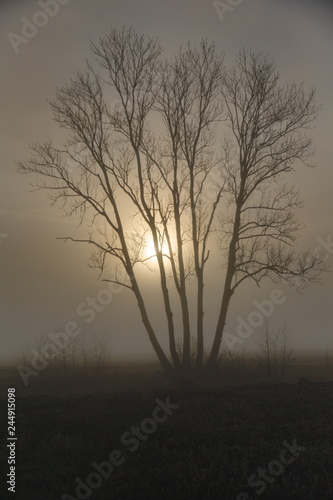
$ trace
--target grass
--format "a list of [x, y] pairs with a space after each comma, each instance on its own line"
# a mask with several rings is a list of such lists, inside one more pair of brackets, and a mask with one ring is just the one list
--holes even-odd
[[[91, 394], [60, 395], [24, 395], [23, 391], [17, 393], [17, 490], [15, 498], [19, 500], [46, 500], [75, 498], [76, 478], [86, 479], [94, 470], [91, 462], [107, 461], [111, 450], [119, 450], [125, 459], [101, 485], [85, 498], [104, 500], [166, 500], [273, 499], [318, 500], [333, 499], [333, 382], [304, 384], [265, 384], [228, 388], [196, 387], [180, 388], [174, 380], [159, 389], [155, 387], [145, 390], [124, 389], [120, 392], [95, 392]], [[151, 417], [156, 404], [156, 398], [165, 401], [168, 396], [171, 402], [180, 406], [165, 421], [157, 424], [157, 429], [133, 451], [120, 441], [122, 434], [133, 426], [140, 426], [144, 419]], [[305, 448], [290, 465], [285, 465], [282, 474], [268, 477], [273, 479], [261, 495], [256, 494], [254, 487], [248, 486], [248, 478], [260, 468], [266, 469], [272, 461], [278, 460], [285, 440], [291, 445], [296, 438], [297, 444]], [[2, 397], [2, 429], [6, 428], [5, 408], [6, 400]], [[1, 462], [6, 463], [7, 450], [1, 446]], [[0, 498], [14, 498], [10, 493]], [[66, 492], [70, 497], [61, 497]]]

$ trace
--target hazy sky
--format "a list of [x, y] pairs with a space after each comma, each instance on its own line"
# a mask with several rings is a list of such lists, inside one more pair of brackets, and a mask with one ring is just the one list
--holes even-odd
[[[84, 318], [77, 315], [77, 307], [89, 297], [94, 297], [106, 284], [97, 281], [98, 273], [86, 267], [88, 249], [70, 243], [64, 244], [55, 238], [76, 233], [75, 221], [63, 218], [61, 210], [50, 206], [45, 192], [31, 192], [30, 178], [16, 173], [15, 161], [29, 157], [29, 143], [57, 138], [58, 131], [52, 120], [47, 100], [53, 96], [57, 87], [67, 82], [76, 68], [82, 67], [89, 54], [89, 42], [108, 33], [111, 27], [133, 26], [140, 33], [159, 36], [167, 53], [171, 53], [189, 40], [198, 42], [203, 36], [214, 40], [218, 50], [225, 51], [227, 64], [232, 63], [234, 53], [243, 47], [268, 52], [274, 59], [284, 81], [298, 81], [317, 88], [318, 100], [322, 107], [313, 136], [317, 150], [317, 169], [298, 168], [292, 181], [299, 186], [305, 203], [300, 215], [306, 226], [299, 241], [299, 248], [313, 250], [318, 245], [317, 238], [333, 240], [332, 219], [332, 162], [333, 70], [332, 60], [333, 38], [333, 4], [331, 0], [244, 0], [221, 20], [217, 14], [211, 1], [197, 0], [135, 0], [63, 0], [58, 13], [48, 20], [28, 42], [15, 45], [12, 34], [21, 35], [25, 20], [39, 19], [43, 24], [43, 18], [36, 16], [43, 1], [28, 0], [1, 1], [0, 5], [1, 53], [1, 119], [0, 250], [1, 309], [0, 314], [0, 351], [2, 357], [16, 355], [24, 343], [44, 333], [61, 331], [69, 320], [85, 325]], [[232, 332], [239, 314], [245, 319], [254, 308], [253, 301], [266, 299], [274, 288], [279, 288], [286, 296], [285, 302], [274, 311], [272, 322], [278, 324], [287, 320], [292, 330], [292, 340], [298, 348], [333, 348], [332, 274], [327, 274], [321, 285], [313, 284], [301, 295], [290, 290], [286, 284], [265, 283], [263, 287], [248, 286], [234, 297], [226, 330]], [[104, 330], [109, 333], [115, 355], [152, 352], [138, 314], [135, 301], [127, 290], [114, 295], [112, 302], [99, 312], [87, 328], [91, 330]], [[158, 325], [159, 314], [154, 307], [155, 277], [147, 274], [147, 298]], [[217, 279], [212, 297], [220, 295], [223, 274]], [[327, 262], [333, 267], [333, 254], [329, 254]], [[211, 314], [215, 311], [213, 301], [209, 306]], [[253, 337], [244, 346], [252, 345]]]

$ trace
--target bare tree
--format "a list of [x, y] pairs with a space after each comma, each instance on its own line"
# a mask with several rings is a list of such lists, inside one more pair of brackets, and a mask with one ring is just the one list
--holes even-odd
[[234, 383], [244, 383], [244, 381], [249, 381], [250, 377], [253, 377], [254, 366], [254, 362], [253, 355], [244, 349], [240, 351], [232, 350], [227, 348], [222, 351], [219, 356], [218, 361], [218, 370], [215, 375], [221, 374], [224, 379]]
[[329, 349], [326, 349], [324, 356], [324, 376], [323, 374], [324, 380], [332, 380], [332, 362], [331, 353]]
[[286, 369], [294, 357], [294, 348], [290, 343], [287, 326], [280, 327], [275, 330], [269, 329], [267, 319], [265, 325], [259, 332], [259, 336], [257, 339], [257, 344], [258, 350], [257, 357], [259, 361], [267, 370], [268, 377], [271, 382], [282, 381], [284, 380]]
[[293, 248], [300, 225], [294, 211], [302, 205], [298, 192], [285, 182], [286, 175], [294, 169], [295, 160], [309, 166], [313, 151], [311, 138], [304, 134], [304, 130], [309, 129], [318, 112], [314, 89], [307, 95], [301, 85], [291, 84], [283, 86], [279, 83], [280, 79], [272, 59], [261, 53], [242, 51], [238, 54], [235, 67], [226, 74], [222, 88], [223, 101], [226, 107], [226, 120], [230, 133], [224, 140], [222, 168], [227, 184], [225, 189], [231, 209], [221, 217], [222, 234], [226, 252], [226, 274], [220, 311], [208, 365], [214, 365], [219, 352], [230, 301], [238, 286], [249, 278], [259, 286], [262, 279], [268, 277], [274, 281], [281, 279], [290, 280], [299, 276], [298, 289], [310, 281], [316, 281], [323, 267], [320, 258], [304, 253], [298, 256]]
[[[295, 255], [291, 249], [298, 224], [292, 211], [301, 205], [297, 192], [283, 183], [282, 177], [292, 169], [295, 160], [307, 162], [311, 155], [311, 140], [301, 134], [311, 124], [317, 113], [313, 91], [307, 96], [301, 86], [280, 87], [273, 62], [265, 55], [242, 52], [238, 56], [235, 69], [225, 71], [222, 55], [217, 53], [214, 45], [204, 40], [198, 47], [186, 46], [171, 59], [162, 60], [160, 42], [156, 39], [140, 36], [131, 29], [114, 30], [92, 47], [93, 60], [66, 85], [58, 90], [55, 99], [51, 101], [55, 121], [68, 132], [67, 140], [61, 149], [49, 142], [34, 145], [32, 159], [19, 163], [19, 172], [38, 174], [38, 186], [48, 191], [53, 203], [62, 199], [67, 215], [78, 214], [94, 227], [86, 239], [68, 237], [64, 239], [91, 244], [93, 248], [90, 264], [104, 273], [109, 258], [116, 264], [116, 278], [103, 280], [120, 284], [134, 293], [149, 339], [164, 370], [204, 366], [204, 295], [205, 273], [213, 236], [219, 234], [227, 248], [227, 266], [221, 305], [208, 366], [214, 366], [218, 356], [230, 300], [237, 287], [249, 277], [259, 284], [264, 277], [281, 278], [300, 276], [305, 282], [317, 279], [321, 267], [318, 259]], [[159, 343], [144, 300], [137, 270], [142, 265], [151, 266], [152, 259], [156, 260], [169, 340], [170, 359]], [[196, 318], [196, 359], [191, 361], [191, 312]], [[191, 280], [196, 282], [196, 304], [189, 304], [188, 286]], [[175, 325], [173, 302], [177, 298], [181, 313], [181, 326]], [[222, 156], [218, 153], [217, 142], [222, 133], [224, 138]], [[182, 351], [176, 351], [179, 330], [182, 335]], [[146, 249], [150, 240], [155, 254], [147, 256]]]
[[89, 365], [90, 347], [87, 343], [87, 335], [85, 330], [81, 330], [81, 332], [77, 340], [81, 365], [85, 370], [87, 369]]
[[283, 382], [285, 375], [287, 368], [295, 357], [294, 350], [294, 346], [290, 344], [290, 341], [288, 337], [288, 329], [286, 324], [278, 330], [278, 334], [280, 337], [280, 378]]
[[28, 343], [26, 343], [21, 347], [20, 352], [20, 354], [18, 358], [19, 363], [25, 367], [31, 368], [31, 355], [30, 350], [31, 348]]
[[47, 335], [39, 335], [31, 345], [25, 344], [21, 350], [20, 361], [23, 366], [30, 368], [36, 363], [40, 366], [44, 366], [53, 370], [66, 372], [81, 369], [86, 370], [91, 369], [99, 373], [110, 363], [110, 349], [107, 332], [90, 332], [82, 329], [79, 336], [74, 339], [61, 349], [56, 348], [51, 342]]
[[100, 332], [98, 335], [96, 332], [91, 340], [92, 344], [91, 360], [92, 366], [97, 373], [101, 373], [106, 368], [109, 358], [110, 353], [108, 347], [108, 340], [107, 336], [105, 332]]

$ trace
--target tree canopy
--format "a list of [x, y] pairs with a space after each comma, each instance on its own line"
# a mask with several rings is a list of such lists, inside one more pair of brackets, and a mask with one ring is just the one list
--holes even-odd
[[[214, 365], [218, 357], [230, 301], [237, 288], [248, 279], [259, 285], [265, 277], [273, 280], [299, 278], [299, 286], [319, 279], [323, 266], [319, 256], [295, 253], [294, 246], [301, 226], [295, 212], [301, 205], [300, 193], [286, 181], [288, 174], [301, 164], [312, 166], [313, 148], [309, 131], [318, 113], [314, 90], [305, 91], [303, 84], [282, 84], [273, 60], [263, 53], [244, 49], [237, 54], [233, 68], [225, 68], [224, 56], [207, 39], [195, 46], [189, 43], [170, 58], [164, 58], [159, 39], [139, 35], [132, 28], [112, 29], [110, 34], [91, 45], [92, 58], [83, 71], [77, 71], [70, 82], [57, 90], [56, 96], [50, 102], [55, 122], [66, 131], [67, 141], [59, 148], [50, 141], [33, 145], [31, 159], [19, 163], [19, 172], [37, 174], [39, 187], [47, 190], [53, 202], [62, 201], [67, 215], [77, 214], [94, 228], [86, 239], [67, 237], [72, 240], [90, 244], [93, 248], [90, 264], [99, 269], [106, 281], [105, 265], [110, 258], [117, 270], [122, 269], [127, 279], [121, 279], [120, 271], [113, 280], [130, 289], [135, 295], [143, 323], [159, 361], [166, 370]], [[220, 272], [221, 296], [213, 343], [209, 355], [205, 360], [205, 294], [206, 264], [211, 257], [212, 240], [218, 241], [224, 261], [224, 270]], [[149, 265], [152, 259], [156, 260], [169, 340], [170, 356], [163, 351], [146, 306], [137, 270], [142, 265]], [[175, 292], [181, 313], [181, 324], [176, 324], [171, 289]], [[189, 282], [196, 285], [196, 304], [189, 303]], [[181, 352], [177, 347], [177, 340], [182, 337]], [[153, 250], [146, 253], [148, 243]]]

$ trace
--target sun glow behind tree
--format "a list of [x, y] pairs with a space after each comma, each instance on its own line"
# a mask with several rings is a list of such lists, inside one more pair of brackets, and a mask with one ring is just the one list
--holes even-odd
[[[35, 173], [42, 177], [40, 187], [50, 190], [52, 202], [61, 200], [70, 215], [79, 213], [83, 221], [88, 212], [93, 230], [88, 239], [63, 238], [90, 244], [93, 249], [91, 264], [102, 274], [110, 258], [117, 261], [130, 282], [115, 281], [134, 293], [150, 341], [164, 370], [214, 367], [217, 361], [231, 298], [240, 284], [247, 280], [260, 284], [263, 279], [289, 279], [300, 276], [304, 282], [316, 281], [322, 269], [320, 259], [309, 259], [306, 252], [298, 255], [293, 249], [299, 223], [294, 211], [302, 205], [296, 189], [281, 181], [285, 174], [292, 171], [295, 159], [311, 166], [312, 140], [303, 133], [317, 116], [314, 90], [308, 93], [294, 83], [282, 88], [273, 61], [265, 54], [243, 51], [237, 54], [235, 67], [226, 70], [223, 55], [216, 52], [215, 45], [203, 40], [197, 48], [190, 45], [180, 49], [173, 60], [161, 60], [162, 49], [159, 40], [138, 35], [132, 28], [115, 29], [97, 45], [92, 45], [93, 61], [58, 92], [51, 104], [55, 120], [60, 127], [68, 129], [70, 142], [60, 149], [50, 142], [34, 145], [32, 159], [18, 164], [20, 173]], [[204, 359], [206, 269], [208, 260], [212, 261], [211, 247], [216, 237], [225, 247], [221, 256], [226, 258], [225, 277], [221, 284], [221, 298], [213, 343], [208, 360]], [[170, 360], [157, 338], [162, 316], [156, 328], [152, 325], [142, 293], [142, 286], [137, 271], [140, 263], [158, 272], [164, 307], [163, 316], [168, 329]], [[163, 118], [164, 134], [157, 134], [149, 122], [151, 114], [156, 112]], [[106, 83], [118, 92], [120, 105], [110, 104], [104, 90]], [[171, 295], [174, 290], [180, 312], [180, 323], [176, 321]], [[191, 356], [193, 322], [196, 333], [195, 360]], [[183, 343], [180, 353], [176, 343], [178, 332], [182, 333]], [[195, 284], [196, 299], [190, 300], [189, 291]], [[225, 134], [218, 129], [222, 120], [229, 133]], [[104, 72], [103, 78], [93, 66], [96, 62]], [[67, 158], [76, 164], [76, 169], [68, 169]], [[222, 209], [225, 202], [230, 202], [229, 212]], [[73, 142], [80, 147], [73, 153]]]
[[[152, 237], [146, 238], [144, 254], [145, 252], [145, 258], [149, 260], [149, 262], [157, 264], [157, 259], [155, 245]], [[165, 259], [169, 258], [169, 251], [168, 246], [165, 242], [161, 242], [163, 243], [159, 245], [159, 249], [162, 253], [162, 255]]]

